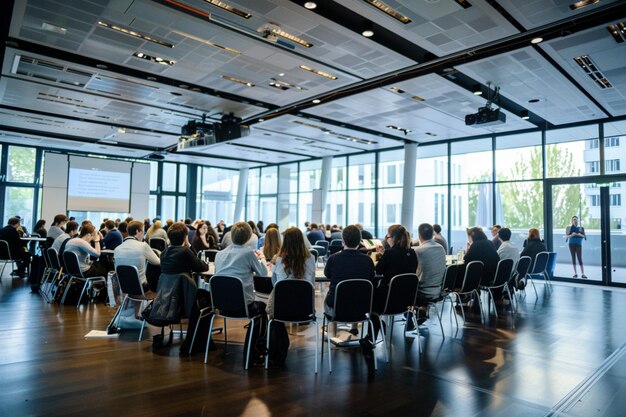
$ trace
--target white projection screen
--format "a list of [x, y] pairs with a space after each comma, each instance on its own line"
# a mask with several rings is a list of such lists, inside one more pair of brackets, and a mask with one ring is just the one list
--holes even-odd
[[105, 159], [70, 156], [68, 180], [67, 209], [71, 211], [84, 211], [107, 212], [128, 213], [130, 208], [131, 173], [132, 163], [128, 162]]

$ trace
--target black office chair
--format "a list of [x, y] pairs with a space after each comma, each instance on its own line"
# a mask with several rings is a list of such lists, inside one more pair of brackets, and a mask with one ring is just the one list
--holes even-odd
[[[516, 266], [515, 271], [515, 277], [516, 283], [515, 288], [521, 291], [523, 291], [525, 295], [527, 291], [525, 291], [528, 280], [528, 273], [531, 267], [532, 263], [532, 258], [528, 256], [521, 256]], [[538, 299], [538, 295], [533, 281], [531, 280], [536, 296]]]
[[394, 276], [389, 283], [387, 295], [384, 308], [379, 315], [381, 322], [381, 332], [386, 362], [389, 362], [388, 348], [386, 343], [385, 334], [382, 324], [383, 317], [391, 317], [390, 327], [389, 348], [390, 350], [393, 331], [395, 316], [411, 311], [411, 314], [416, 299], [419, 281], [417, 275], [413, 273], [406, 273]]
[[[115, 268], [117, 278], [121, 291], [124, 295], [123, 301], [107, 327], [107, 330], [120, 328], [118, 327], [117, 322], [121, 314], [128, 305], [130, 301], [135, 301], [141, 303], [140, 311], [142, 311], [149, 299], [145, 294], [137, 268], [135, 266], [125, 265], [117, 265]], [[139, 336], [138, 341], [141, 342], [143, 333], [145, 326], [145, 320], [140, 314], [139, 318], [142, 322], [142, 325]]]
[[224, 327], [225, 345], [227, 345], [226, 319], [243, 320], [247, 320], [250, 327], [248, 334], [247, 349], [244, 369], [248, 369], [251, 346], [251, 340], [255, 325], [254, 321], [260, 315], [251, 316], [249, 312], [243, 287], [243, 283], [240, 278], [222, 275], [215, 275], [209, 280], [209, 285], [214, 315], [211, 319], [207, 341], [204, 362], [207, 363], [208, 359], [208, 353], [213, 326], [215, 318], [220, 317], [225, 319]]
[[329, 255], [331, 255], [340, 251], [343, 249], [343, 240], [339, 239], [334, 239], [330, 242], [328, 251]]
[[480, 289], [488, 292], [489, 298], [488, 302], [489, 304], [487, 315], [491, 310], [491, 305], [493, 305], [496, 318], [498, 318], [498, 314], [497, 309], [493, 295], [493, 290], [502, 289], [508, 297], [510, 302], [513, 303], [511, 293], [509, 287], [509, 282], [513, 273], [514, 262], [513, 259], [501, 259], [498, 263], [496, 271], [493, 280], [486, 285], [481, 285]]
[[[465, 314], [461, 300], [462, 300], [461, 296], [468, 296], [472, 299], [477, 299], [478, 301], [481, 317], [481, 322], [484, 322], [483, 315], [482, 306], [479, 292], [478, 291], [481, 280], [484, 264], [480, 261], [472, 261], [466, 265], [464, 277], [461, 289], [457, 292], [456, 290], [452, 292], [461, 305], [461, 310], [464, 323], [466, 321]], [[455, 313], [455, 321], [458, 328], [458, 321]]]
[[544, 251], [545, 252], [540, 252], [536, 255], [535, 260], [533, 266], [529, 272], [527, 276], [534, 281], [535, 278], [539, 278], [544, 280], [546, 284], [550, 284], [550, 281], [547, 270], [550, 256], [550, 252]]
[[[370, 317], [372, 313], [373, 293], [373, 285], [371, 281], [364, 279], [350, 279], [341, 281], [335, 286], [334, 303], [333, 315], [324, 314], [323, 324], [322, 327], [325, 328], [327, 320], [330, 328], [330, 322], [338, 322], [352, 324], [363, 323], [363, 334], [367, 328], [366, 323], [373, 331], [373, 326]], [[332, 372], [332, 362], [330, 340], [330, 332], [326, 328], [326, 337], [328, 345], [329, 365], [329, 372]], [[374, 348], [374, 364], [376, 370], [377, 368], [377, 362]], [[324, 342], [322, 338], [322, 345], [321, 354], [323, 355], [323, 346]]]
[[[315, 324], [316, 343], [315, 358], [315, 374], [318, 370], [319, 329], [317, 327], [317, 323], [315, 311], [315, 291], [312, 283], [303, 279], [286, 279], [278, 282], [274, 288], [274, 298], [273, 302], [274, 310], [274, 317], [268, 322], [267, 339], [267, 344], [266, 346], [268, 353], [270, 349], [270, 332], [272, 323], [275, 321], [283, 323], [308, 324]], [[268, 369], [269, 355], [265, 356], [265, 368]]]
[[64, 263], [69, 277], [61, 303], [63, 304], [70, 290], [72, 282], [77, 281], [82, 284], [82, 289], [77, 302], [77, 308], [79, 308], [81, 303], [82, 297], [93, 284], [95, 282], [102, 282], [106, 289], [106, 277], [102, 276], [88, 277], [84, 276], [80, 267], [78, 257], [76, 253], [66, 250], [63, 254]]
[[12, 273], [15, 271], [15, 265], [16, 261], [12, 259], [9, 247], [8, 242], [4, 241], [5, 240], [0, 240], [0, 260], [3, 264], [2, 269], [0, 272], [0, 280], [5, 269], [7, 263], [11, 263]]
[[157, 237], [154, 237], [150, 238], [149, 244], [151, 248], [156, 249], [162, 252], [166, 249], [167, 245], [165, 239]]

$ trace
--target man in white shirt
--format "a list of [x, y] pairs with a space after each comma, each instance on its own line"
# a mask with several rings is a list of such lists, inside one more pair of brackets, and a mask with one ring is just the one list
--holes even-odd
[[498, 233], [498, 239], [502, 242], [497, 251], [498, 255], [500, 256], [500, 260], [507, 259], [512, 259], [515, 265], [519, 260], [520, 256], [518, 248], [510, 241], [511, 236], [511, 232], [509, 228], [501, 228]]
[[127, 265], [136, 267], [143, 286], [146, 292], [153, 286], [156, 291], [156, 284], [148, 285], [148, 280], [146, 274], [146, 261], [153, 265], [160, 265], [160, 260], [148, 243], [143, 242], [144, 234], [144, 224], [139, 221], [131, 221], [127, 228], [128, 234], [121, 245], [117, 246], [114, 251], [115, 265]]
[[[106, 276], [110, 268], [106, 261], [100, 259], [92, 263], [90, 257], [100, 258], [101, 251], [100, 246], [101, 235], [92, 224], [85, 224], [81, 229], [79, 237], [68, 241], [65, 248], [66, 252], [74, 252], [78, 257], [79, 266], [82, 272], [83, 276], [87, 277]], [[93, 240], [94, 248], [90, 244]]]

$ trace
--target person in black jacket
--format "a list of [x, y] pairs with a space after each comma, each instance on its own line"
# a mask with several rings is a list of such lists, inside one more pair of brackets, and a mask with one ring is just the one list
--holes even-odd
[[[21, 241], [18, 231], [21, 222], [19, 218], [15, 217], [10, 217], [7, 224], [4, 228], [0, 229], [0, 240], [6, 241], [8, 245], [9, 253], [1, 253], [3, 258], [10, 255], [11, 259], [18, 262], [18, 269], [10, 275], [25, 278], [25, 270], [29, 263], [31, 258], [31, 254], [26, 249], [24, 242]], [[3, 252], [7, 249], [5, 248], [1, 248]]]
[[[467, 252], [464, 257], [464, 266], [470, 262], [475, 261], [481, 261], [484, 265], [481, 284], [485, 285], [493, 280], [500, 258], [494, 246], [484, 233], [481, 227], [474, 227], [468, 230], [468, 245]], [[457, 279], [456, 287], [459, 288], [463, 285], [464, 273], [459, 273]]]
[[541, 241], [539, 229], [535, 228], [530, 228], [528, 234], [526, 244], [520, 256], [529, 256], [533, 261], [539, 252], [547, 251], [545, 244]]

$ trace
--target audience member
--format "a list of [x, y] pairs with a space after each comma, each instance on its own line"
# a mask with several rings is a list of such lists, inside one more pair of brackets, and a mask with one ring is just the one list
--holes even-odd
[[[290, 227], [285, 231], [283, 243], [276, 257], [276, 265], [273, 270], [272, 277], [272, 282], [274, 285], [281, 280], [290, 279], [305, 279], [315, 285], [315, 257], [307, 250], [302, 232], [297, 227]], [[269, 298], [267, 311], [271, 318], [273, 315], [273, 291]], [[267, 234], [273, 231], [278, 235], [278, 229], [267, 229]]]
[[499, 230], [501, 229], [501, 225], [495, 224], [497, 225], [492, 226], [491, 231], [492, 236], [492, 240], [491, 240], [496, 250], [498, 249], [501, 244], [501, 242], [498, 237]]
[[201, 221], [197, 226], [195, 235], [191, 243], [192, 249], [197, 253], [209, 249], [217, 249], [217, 244], [214, 237], [208, 233], [209, 228], [207, 224]]
[[364, 230], [362, 225], [360, 224], [355, 224], [356, 227], [360, 230], [362, 235], [362, 239], [373, 239], [373, 235], [368, 231]]
[[217, 232], [215, 230], [212, 226], [210, 221], [206, 221], [205, 223], [207, 227], [207, 232], [209, 236], [212, 236], [214, 244], [214, 248], [213, 246], [212, 249], [218, 249], [218, 247], [220, 239]]
[[45, 228], [46, 220], [42, 219], [41, 219], [36, 222], [36, 223], [33, 229], [33, 233], [38, 235], [42, 238], [47, 238], [47, 229]]
[[146, 262], [152, 265], [160, 265], [160, 260], [148, 243], [143, 242], [144, 234], [144, 224], [139, 221], [132, 221], [128, 227], [128, 237], [124, 239], [123, 243], [115, 248], [114, 253], [115, 263], [117, 266], [122, 265], [136, 266], [144, 291], [151, 291], [156, 292], [160, 271], [151, 268], [152, 273], [147, 276], [147, 271]]
[[541, 241], [539, 229], [535, 228], [528, 229], [529, 230], [525, 248], [521, 252], [520, 256], [528, 256], [534, 261], [534, 260], [538, 253], [542, 252], [547, 251], [545, 244]]
[[124, 238], [117, 228], [115, 226], [115, 222], [112, 220], [106, 220], [105, 225], [106, 234], [102, 241], [104, 245], [104, 248], [111, 250], [115, 250], [118, 246], [122, 244]]
[[250, 239], [247, 243], [246, 241], [246, 246], [247, 246], [253, 249], [258, 249], [259, 237], [259, 233], [254, 222], [250, 220], [247, 222], [251, 229], [252, 233]]
[[[98, 259], [98, 261], [92, 261], [90, 257], [100, 258], [101, 251], [100, 246], [101, 235], [92, 224], [86, 224], [80, 228], [79, 238], [68, 240], [65, 247], [65, 251], [72, 252], [77, 255], [80, 269], [85, 277], [106, 276], [111, 267], [104, 259]], [[89, 244], [93, 242], [94, 248]]]
[[13, 271], [11, 275], [19, 277], [25, 277], [25, 271], [31, 259], [31, 254], [27, 251], [24, 243], [21, 239], [17, 230], [20, 225], [20, 219], [16, 217], [10, 217], [7, 224], [4, 228], [0, 229], [0, 240], [6, 241], [8, 245], [9, 254], [3, 254], [3, 257], [8, 255], [19, 264], [17, 270]]
[[501, 241], [501, 244], [497, 251], [500, 258], [500, 260], [507, 259], [512, 259], [515, 265], [517, 263], [520, 257], [519, 251], [517, 247], [510, 241], [511, 235], [511, 230], [508, 228], [501, 228], [498, 233], [498, 236]]
[[[281, 249], [281, 241], [280, 234], [277, 228], [269, 228], [269, 226], [264, 237], [264, 244], [261, 250], [268, 261], [274, 263], [274, 257], [278, 254]], [[304, 242], [301, 243], [304, 245]]]
[[443, 235], [441, 233], [442, 230], [440, 225], [438, 224], [433, 224], [433, 229], [434, 233], [433, 238], [435, 242], [441, 245], [444, 249], [446, 254], [448, 253], [448, 246], [447, 241]]
[[338, 239], [338, 240], [342, 239], [342, 234], [341, 227], [337, 225], [333, 225], [331, 228], [330, 238], [332, 242], [332, 240], [334, 240]]
[[65, 226], [65, 232], [56, 238], [53, 243], [51, 247], [55, 249], [60, 259], [62, 259], [61, 254], [61, 248], [63, 244], [68, 240], [76, 236], [78, 232], [78, 223], [74, 221], [68, 221]]
[[[263, 234], [263, 235], [259, 237], [259, 241], [258, 244], [261, 249], [265, 244], [265, 234]], [[266, 228], [266, 234], [269, 229], [274, 228], [279, 229], [278, 225], [275, 223], [270, 223]]]
[[263, 233], [264, 233], [264, 224], [262, 220], [261, 220], [257, 222], [256, 227], [259, 235]]
[[121, 234], [124, 240], [127, 236], [128, 238], [127, 226], [128, 228], [128, 223], [124, 222], [121, 222], [118, 226], [118, 230]]
[[167, 243], [168, 240], [166, 231], [162, 228], [162, 223], [160, 220], [156, 220], [153, 224], [147, 231], [145, 234], [145, 238], [148, 243], [152, 237], [160, 238], [162, 239]]
[[187, 226], [180, 222], [175, 222], [169, 228], [167, 234], [170, 244], [161, 254], [161, 269], [163, 274], [173, 274], [197, 272], [208, 271], [208, 265], [199, 259], [190, 248], [188, 237], [189, 230]]
[[439, 298], [441, 294], [441, 289], [446, 270], [446, 252], [442, 245], [438, 244], [434, 238], [434, 227], [427, 223], [423, 223], [418, 226], [418, 232], [419, 246], [415, 250], [418, 260], [417, 274], [419, 279], [418, 302], [418, 306], [424, 302]]
[[[499, 257], [494, 246], [480, 227], [474, 227], [468, 230], [468, 245], [467, 252], [464, 257], [464, 263], [465, 267], [470, 261], [481, 261], [484, 265], [481, 283], [485, 284], [489, 282], [493, 279], [500, 258]], [[457, 275], [457, 288], [461, 288], [464, 276], [464, 269]]]
[[53, 240], [59, 236], [64, 233], [64, 227], [68, 221], [68, 217], [64, 214], [59, 214], [55, 216], [52, 224], [48, 231], [47, 237]]
[[307, 238], [311, 245], [315, 245], [317, 241], [322, 240], [326, 240], [324, 232], [322, 232], [319, 228], [318, 224], [314, 223], [310, 223], [310, 230], [307, 235]]

